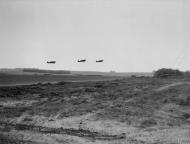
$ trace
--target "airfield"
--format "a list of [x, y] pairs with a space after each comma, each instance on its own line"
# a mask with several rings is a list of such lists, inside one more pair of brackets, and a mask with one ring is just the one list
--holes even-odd
[[[20, 80], [20, 84], [14, 85], [16, 81], [19, 82], [19, 75], [4, 80], [4, 87], [1, 80], [0, 95], [0, 144], [89, 144], [185, 144], [190, 143], [190, 90], [190, 79], [186, 77], [170, 78], [163, 79], [143, 76], [139, 77], [132, 76], [128, 77], [84, 76], [79, 75], [77, 78], [72, 76], [62, 79], [59, 77], [51, 80], [52, 75], [46, 75], [47, 79], [42, 81], [42, 75], [32, 77], [31, 80], [25, 77], [26, 81]], [[13, 82], [10, 85], [9, 81], [11, 78]], [[35, 79], [35, 81], [30, 82]]]
[[80, 75], [76, 74], [72, 75], [60, 75], [44, 74], [32, 75], [34, 74], [21, 75], [17, 75], [13, 74], [9, 75], [1, 75], [0, 73], [0, 86], [7, 86], [24, 85], [29, 85], [39, 83], [54, 83], [62, 81], [69, 82], [77, 82], [94, 81], [111, 80], [116, 79], [121, 77], [115, 76], [110, 76], [92, 75]]

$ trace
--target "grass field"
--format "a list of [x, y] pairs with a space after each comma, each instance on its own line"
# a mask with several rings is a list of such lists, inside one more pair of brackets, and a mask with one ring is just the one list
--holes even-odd
[[4, 86], [21, 85], [26, 85], [38, 83], [53, 83], [63, 81], [76, 81], [74, 82], [81, 81], [94, 81], [107, 80], [111, 80], [119, 78], [119, 77], [114, 76], [110, 76], [92, 75], [63, 75], [39, 74], [38, 75], [32, 74], [0, 74], [0, 86]]
[[60, 82], [53, 84], [37, 84], [21, 86], [4, 87], [0, 87], [0, 144], [7, 144], [24, 143], [29, 144], [90, 144], [177, 144], [181, 143], [186, 144], [190, 142], [190, 81], [184, 78], [160, 79], [145, 77], [138, 78], [134, 77], [117, 79], [106, 81], [70, 82]]

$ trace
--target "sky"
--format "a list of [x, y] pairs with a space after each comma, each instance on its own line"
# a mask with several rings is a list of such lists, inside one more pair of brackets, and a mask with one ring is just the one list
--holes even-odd
[[[174, 68], [184, 70], [190, 70], [190, 0], [0, 0], [0, 68], [30, 68], [53, 69], [66, 70], [109, 71], [111, 70], [119, 72], [150, 72], [162, 68]], [[58, 62], [54, 65], [47, 64], [46, 61], [54, 60]], [[77, 63], [77, 59], [87, 59], [86, 63]], [[104, 63], [95, 63], [99, 59], [104, 59]]]

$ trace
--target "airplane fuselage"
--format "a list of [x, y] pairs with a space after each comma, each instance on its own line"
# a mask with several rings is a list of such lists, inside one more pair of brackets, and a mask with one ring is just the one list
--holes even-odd
[[47, 61], [48, 64], [55, 64], [57, 62], [55, 61]]
[[98, 60], [95, 62], [103, 62], [105, 60]]
[[78, 62], [86, 62], [86, 60], [78, 60]]

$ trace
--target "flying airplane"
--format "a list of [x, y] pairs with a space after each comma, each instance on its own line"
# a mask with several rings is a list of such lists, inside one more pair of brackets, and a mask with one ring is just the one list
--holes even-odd
[[86, 62], [86, 59], [81, 59], [83, 60], [78, 60], [78, 62]]
[[95, 62], [103, 62], [105, 60], [98, 60]]
[[57, 62], [55, 61], [47, 61], [47, 64], [55, 64]]

